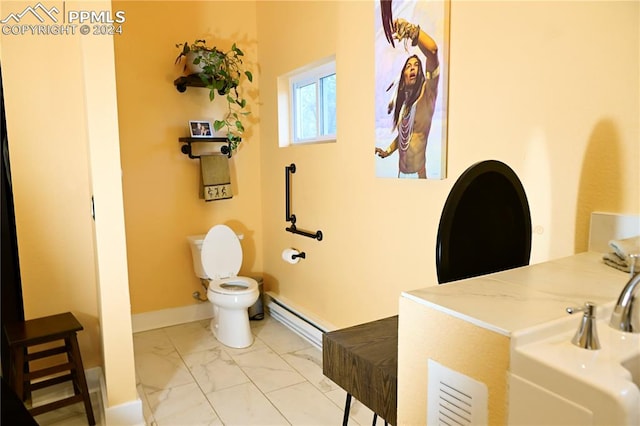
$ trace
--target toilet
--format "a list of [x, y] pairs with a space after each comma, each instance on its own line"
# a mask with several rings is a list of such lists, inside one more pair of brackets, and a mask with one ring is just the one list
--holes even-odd
[[195, 273], [199, 278], [208, 280], [207, 298], [214, 306], [214, 316], [211, 322], [211, 330], [218, 341], [227, 346], [234, 348], [244, 348], [250, 346], [253, 342], [248, 313], [248, 308], [254, 304], [259, 296], [259, 289], [257, 281], [248, 277], [236, 276], [241, 266], [243, 256], [239, 238], [227, 225], [216, 225], [210, 229], [206, 235], [188, 237], [191, 248]]

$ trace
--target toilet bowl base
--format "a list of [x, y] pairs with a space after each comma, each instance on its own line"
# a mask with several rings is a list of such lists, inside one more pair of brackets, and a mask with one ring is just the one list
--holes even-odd
[[211, 321], [211, 330], [215, 338], [224, 345], [233, 348], [245, 348], [251, 345], [254, 339], [251, 330], [247, 309], [228, 309], [217, 307], [214, 318]]

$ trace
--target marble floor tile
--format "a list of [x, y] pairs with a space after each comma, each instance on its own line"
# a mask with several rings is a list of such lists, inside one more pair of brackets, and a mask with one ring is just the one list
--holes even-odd
[[166, 389], [194, 382], [195, 380], [179, 355], [177, 351], [173, 350], [172, 352], [147, 352], [139, 354], [135, 353], [135, 362], [136, 372], [143, 387], [154, 391]]
[[210, 320], [203, 320], [179, 325], [171, 327], [165, 328], [166, 333], [178, 352], [182, 355], [209, 349], [217, 348], [223, 346], [214, 336], [210, 329]]
[[258, 338], [277, 353], [282, 354], [307, 348], [311, 346], [309, 342], [293, 332], [281, 323], [267, 316], [262, 326], [254, 331], [257, 338]]
[[203, 392], [206, 394], [214, 391], [249, 382], [249, 378], [224, 349], [217, 347], [217, 348], [191, 353], [183, 356], [184, 362]]
[[328, 392], [340, 388], [322, 373], [322, 352], [314, 346], [309, 348], [289, 353], [283, 354], [282, 357], [287, 363], [293, 367], [302, 375], [314, 386], [322, 392]]
[[232, 355], [233, 358], [255, 385], [264, 393], [280, 388], [305, 381], [305, 378], [297, 372], [277, 354], [268, 348], [258, 350], [239, 355]]
[[208, 400], [195, 383], [191, 383], [157, 391], [155, 392], [147, 393], [151, 410], [155, 421], [158, 426], [215, 425], [223, 425]]
[[175, 351], [175, 347], [169, 338], [164, 329], [159, 329], [136, 333], [133, 336], [134, 354], [140, 354], [149, 352], [160, 353], [167, 353]]
[[298, 425], [302, 426], [307, 425], [311, 426], [320, 425], [339, 425], [342, 421], [343, 411], [339, 408], [320, 391], [308, 382], [301, 383], [270, 392], [265, 394], [278, 409], [294, 425]]
[[[374, 413], [368, 408], [354, 398], [352, 398], [349, 415], [350, 421], [350, 425], [354, 420], [355, 424], [364, 425], [372, 424]], [[336, 385], [337, 389], [324, 394], [336, 404], [340, 408], [343, 413], [346, 401], [346, 391]], [[384, 420], [377, 418], [377, 424], [384, 425]]]
[[147, 425], [155, 425], [155, 419], [151, 410], [147, 396], [142, 385], [138, 383], [137, 386], [137, 391], [138, 395], [142, 402], [143, 415], [146, 420]]
[[[143, 412], [147, 426], [241, 425], [246, 426], [256, 425], [275, 426], [289, 425], [330, 426], [341, 424], [346, 396], [346, 392], [322, 374], [322, 352], [280, 323], [266, 315], [264, 320], [251, 322], [252, 333], [257, 337], [251, 347], [236, 349], [219, 344], [208, 330], [209, 321], [200, 321], [133, 334], [138, 394], [142, 401]], [[86, 425], [86, 417], [81, 403], [36, 417], [41, 426], [74, 426]], [[373, 412], [353, 398], [350, 413], [349, 426], [371, 425]], [[97, 392], [91, 394], [98, 426], [105, 426], [101, 395]], [[383, 419], [378, 419], [377, 425], [384, 425]]]
[[262, 349], [266, 349], [268, 347], [259, 339], [255, 337], [253, 343], [249, 347], [243, 348], [233, 348], [224, 346], [225, 351], [232, 356], [240, 355]]
[[215, 408], [224, 424], [228, 426], [271, 425], [277, 426], [293, 424], [280, 413], [263, 393], [252, 383], [243, 384], [207, 394], [208, 399]]

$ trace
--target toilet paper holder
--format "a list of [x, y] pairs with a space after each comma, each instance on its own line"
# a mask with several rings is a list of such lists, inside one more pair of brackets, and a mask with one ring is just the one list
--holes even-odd
[[296, 264], [301, 260], [299, 259], [303, 259], [307, 258], [305, 252], [302, 252], [294, 248], [287, 248], [283, 250], [282, 255], [282, 259], [286, 262], [292, 264]]

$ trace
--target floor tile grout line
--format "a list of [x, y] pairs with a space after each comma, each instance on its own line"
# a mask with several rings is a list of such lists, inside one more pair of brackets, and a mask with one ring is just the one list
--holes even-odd
[[[230, 353], [223, 345], [218, 347], [224, 352], [244, 374], [252, 385], [262, 394], [269, 403], [287, 422], [290, 426], [292, 424], [285, 415], [268, 397], [253, 380], [249, 374], [238, 364], [234, 358], [234, 354]], [[172, 339], [169, 336], [169, 340], [180, 358], [184, 366], [188, 371], [203, 396], [207, 401], [219, 420], [224, 426], [224, 419], [219, 413], [198, 382], [191, 369], [186, 362], [182, 353], [178, 349]], [[257, 339], [281, 359], [286, 363], [286, 361], [275, 350], [265, 342], [254, 335], [254, 342]], [[245, 383], [214, 390], [217, 391], [230, 389], [244, 385]], [[242, 355], [257, 351], [255, 350], [250, 350], [237, 355]], [[198, 352], [203, 352], [214, 349], [212, 348], [206, 349]]]
[[[174, 349], [178, 354], [184, 366], [188, 371], [190, 375], [193, 379], [200, 392], [203, 396], [213, 411], [219, 421], [224, 425], [222, 418], [218, 412], [215, 408], [213, 404], [206, 395], [200, 384], [197, 379], [194, 375], [192, 370], [187, 363], [184, 358], [183, 354], [180, 352], [171, 338], [169, 336], [169, 339], [174, 347]], [[205, 349], [201, 352], [207, 351], [212, 349]], [[223, 348], [220, 349], [223, 350]]]
[[[287, 360], [285, 356], [294, 357], [300, 357], [299, 352], [308, 351], [316, 347], [306, 342], [307, 346], [280, 353], [275, 346], [260, 338], [256, 332], [256, 328], [252, 327], [252, 333], [254, 337], [254, 342], [259, 341], [266, 349], [270, 351], [290, 369], [302, 377], [302, 381], [271, 390], [267, 392], [263, 391], [241, 365], [237, 364], [236, 357], [254, 352], [261, 348], [257, 348], [243, 352], [234, 353], [230, 351], [223, 345], [219, 346], [220, 351], [233, 361], [235, 366], [239, 368], [248, 380], [247, 382], [212, 391], [213, 392], [226, 389], [231, 389], [249, 383], [254, 386], [271, 406], [291, 425], [291, 421], [273, 402], [268, 394], [305, 383], [310, 384], [312, 388], [319, 392], [336, 407], [342, 410], [342, 406], [328, 396], [328, 393], [342, 388], [336, 385], [336, 389], [324, 390], [306, 376], [303, 372], [303, 370], [298, 368]], [[168, 327], [162, 327], [163, 335], [168, 341], [173, 349], [177, 354], [183, 367], [187, 369], [191, 378], [221, 423], [224, 424], [223, 420], [212, 401], [208, 397], [201, 385], [196, 378], [193, 371], [186, 362], [185, 357], [193, 353], [204, 352], [212, 350], [217, 348], [206, 348], [198, 351], [181, 353], [176, 344], [167, 331]], [[150, 411], [151, 419], [145, 419], [145, 421], [151, 420], [151, 424], [157, 421], [148, 401], [148, 396], [144, 385], [140, 382], [141, 388], [147, 401], [147, 405]], [[313, 356], [308, 354], [304, 356], [308, 362], [315, 364]], [[257, 326], [259, 330], [269, 323], [265, 322]], [[355, 424], [359, 424], [353, 416], [349, 417]], [[196, 323], [202, 324], [202, 321], [192, 321]], [[295, 338], [300, 338], [300, 336], [294, 333]], [[293, 332], [287, 329], [286, 332]], [[321, 365], [319, 370], [322, 371]]]
[[[249, 374], [245, 370], [242, 366], [238, 365], [234, 358], [234, 362], [238, 366], [249, 379], [250, 381], [276, 411], [286, 420], [289, 425], [293, 425], [290, 419], [282, 412], [278, 406], [274, 404], [273, 400], [269, 398], [268, 393], [288, 388], [289, 387], [298, 385], [306, 382], [315, 387], [301, 372], [285, 360], [284, 355], [292, 352], [287, 352], [283, 354], [279, 353], [276, 349], [258, 336], [259, 335], [254, 334], [254, 340], [258, 340], [288, 366], [303, 378], [303, 381], [272, 390], [268, 392], [263, 391], [253, 380]], [[231, 356], [232, 360], [233, 356]]]
[[[297, 383], [288, 385], [281, 388], [275, 389], [265, 393], [259, 387], [258, 389], [271, 401], [267, 394], [273, 392], [281, 390], [307, 382], [315, 389], [322, 393], [322, 394], [327, 400], [340, 409], [343, 409], [343, 406], [334, 401], [325, 394], [332, 391], [326, 391], [326, 392], [319, 388], [313, 383], [298, 369], [286, 360], [283, 356], [288, 354], [292, 355], [298, 352], [310, 349], [315, 348], [311, 343], [306, 347], [292, 351], [286, 352], [282, 354], [278, 352], [271, 346], [267, 343], [263, 341], [264, 344], [268, 347], [280, 358], [289, 366], [302, 377], [303, 377], [305, 381]], [[351, 414], [349, 419], [353, 421], [357, 424], [359, 424], [355, 418]], [[337, 385], [336, 385], [339, 389], [343, 389]], [[293, 334], [298, 337], [300, 337], [295, 333]], [[283, 413], [283, 417], [287, 418], [286, 417]], [[354, 402], [356, 401], [352, 401], [352, 406]], [[322, 370], [322, 367], [319, 368]]]

